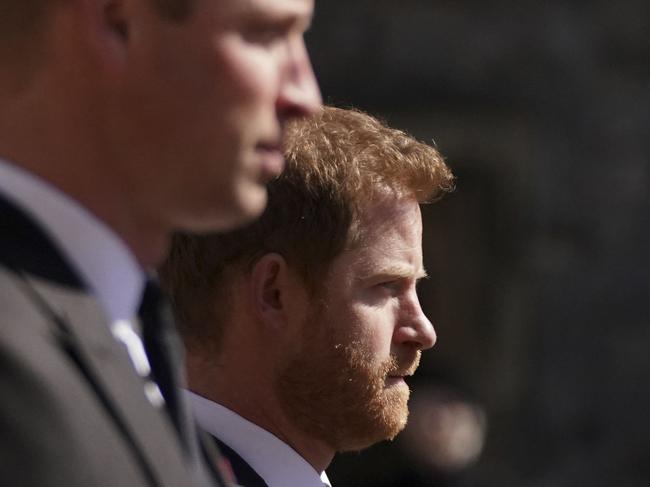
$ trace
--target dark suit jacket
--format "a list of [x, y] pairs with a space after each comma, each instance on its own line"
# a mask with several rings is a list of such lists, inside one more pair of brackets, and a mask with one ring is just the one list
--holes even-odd
[[[165, 410], [152, 407], [144, 396], [142, 380], [134, 371], [126, 350], [116, 342], [98, 304], [40, 228], [20, 211], [0, 197], [0, 484], [18, 487], [189, 487], [202, 484], [197, 479], [204, 468], [191, 468], [196, 462], [190, 461]], [[215, 479], [202, 485], [222, 486], [217, 474]]]
[[239, 484], [243, 487], [268, 487], [264, 480], [262, 478], [252, 467], [233, 450], [214, 436], [211, 436], [214, 440], [220, 452], [227, 460]]

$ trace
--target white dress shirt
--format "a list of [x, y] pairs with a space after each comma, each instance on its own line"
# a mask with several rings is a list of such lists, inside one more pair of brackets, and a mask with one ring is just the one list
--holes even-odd
[[270, 487], [315, 487], [332, 486], [325, 472], [317, 472], [307, 461], [288, 445], [269, 432], [240, 416], [231, 410], [221, 405], [189, 391], [184, 391], [187, 395], [197, 422], [202, 429], [216, 437], [236, 452], [243, 460], [247, 462], [266, 483]]
[[[148, 376], [149, 364], [142, 343], [134, 328], [145, 280], [145, 275], [129, 248], [106, 224], [98, 219], [77, 202], [51, 184], [20, 168], [0, 158], [0, 193], [32, 217], [51, 238], [73, 268], [97, 298], [106, 316], [114, 337], [126, 346], [135, 369], [143, 377]], [[147, 391], [147, 395], [154, 404], [161, 399], [155, 391]]]

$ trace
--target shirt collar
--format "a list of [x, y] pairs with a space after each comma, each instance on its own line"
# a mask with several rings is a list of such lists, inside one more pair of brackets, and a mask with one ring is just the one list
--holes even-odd
[[95, 294], [110, 321], [127, 320], [132, 318], [136, 315], [144, 283], [145, 277], [133, 254], [122, 240], [103, 222], [98, 219], [77, 202], [51, 184], [16, 166], [0, 158], [0, 192], [30, 215], [39, 223], [58, 246], [73, 267]]
[[202, 429], [216, 437], [235, 451], [262, 477], [269, 487], [284, 487], [288, 486], [303, 487], [315, 487], [332, 486], [325, 472], [317, 472], [307, 461], [288, 445], [269, 432], [250, 422], [224, 406], [189, 391], [185, 391], [188, 397], [198, 424]]

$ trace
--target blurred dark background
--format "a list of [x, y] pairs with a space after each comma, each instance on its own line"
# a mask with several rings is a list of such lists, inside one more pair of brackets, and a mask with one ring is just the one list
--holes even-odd
[[[361, 453], [339, 455], [329, 470], [335, 487], [399, 486], [587, 486], [647, 487], [650, 483], [650, 6], [648, 0], [601, 1], [353, 0], [337, 2], [316, 0], [316, 18], [307, 39], [325, 100], [332, 105], [359, 107], [424, 140], [435, 142], [457, 175], [457, 192], [425, 210], [425, 261], [431, 278], [420, 287], [421, 299], [438, 332], [438, 345], [425, 355], [414, 389], [411, 427], [393, 443], [383, 443]], [[442, 426], [458, 425], [449, 435], [458, 451], [445, 462], [436, 439]], [[441, 404], [465, 405], [450, 413]]]

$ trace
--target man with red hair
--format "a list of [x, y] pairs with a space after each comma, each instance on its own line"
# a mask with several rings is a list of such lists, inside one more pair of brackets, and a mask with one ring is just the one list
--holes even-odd
[[409, 391], [404, 379], [416, 372], [421, 352], [435, 344], [435, 331], [421, 309], [415, 284], [426, 275], [422, 260], [422, 224], [419, 204], [436, 199], [452, 188], [452, 174], [437, 151], [359, 111], [325, 108], [313, 117], [290, 123], [285, 144], [286, 172], [269, 184], [269, 205], [260, 220], [243, 229], [218, 235], [175, 237], [169, 261], [161, 269], [162, 282], [170, 291], [186, 346], [189, 382], [188, 395], [200, 426], [214, 436], [231, 461], [241, 483], [247, 487], [321, 487], [329, 482], [324, 472], [336, 452], [358, 450], [395, 435], [406, 425]]

